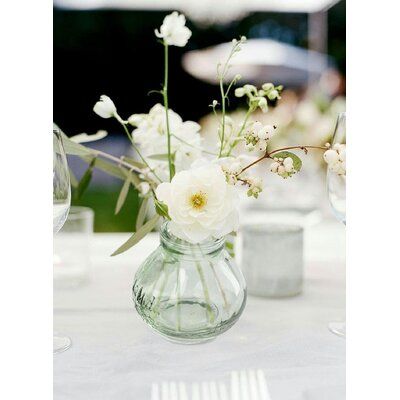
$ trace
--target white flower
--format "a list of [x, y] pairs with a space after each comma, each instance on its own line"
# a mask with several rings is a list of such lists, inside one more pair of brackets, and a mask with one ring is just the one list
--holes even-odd
[[166, 44], [180, 47], [184, 47], [187, 43], [192, 34], [189, 28], [185, 27], [186, 20], [184, 15], [175, 11], [164, 18], [163, 23], [159, 31], [155, 29], [155, 33], [158, 38], [162, 38]]
[[279, 98], [279, 92], [277, 90], [273, 89], [274, 90], [270, 90], [267, 94], [267, 97], [271, 100], [273, 100]]
[[108, 96], [104, 95], [102, 95], [101, 97], [100, 95], [100, 100], [96, 103], [93, 109], [94, 112], [98, 115], [103, 118], [109, 118], [113, 117], [117, 115], [117, 111], [115, 106], [113, 102]]
[[332, 148], [325, 151], [323, 157], [325, 161], [328, 165], [329, 170], [338, 174], [339, 175], [346, 175], [346, 144], [340, 144], [336, 143]]
[[[135, 114], [129, 117], [129, 122], [137, 127], [132, 133], [135, 143], [139, 145], [144, 156], [158, 155], [167, 154], [167, 139], [166, 114], [164, 106], [160, 104], [157, 104], [151, 108], [148, 114]], [[184, 169], [188, 169], [193, 162], [202, 155], [202, 139], [200, 135], [200, 125], [192, 121], [182, 121], [182, 118], [170, 108], [168, 112], [169, 125], [171, 134], [171, 149], [175, 156], [175, 163], [176, 171], [180, 171]], [[157, 160], [149, 159], [150, 166], [158, 173], [166, 178], [168, 174], [168, 164], [166, 160]]]
[[235, 188], [227, 183], [221, 166], [214, 164], [206, 164], [199, 167], [177, 173], [170, 183], [161, 183], [156, 190], [157, 198], [168, 206], [168, 212], [171, 219], [170, 226], [171, 231], [175, 236], [192, 243], [198, 243], [210, 238], [220, 238], [237, 229], [238, 225], [238, 199]]

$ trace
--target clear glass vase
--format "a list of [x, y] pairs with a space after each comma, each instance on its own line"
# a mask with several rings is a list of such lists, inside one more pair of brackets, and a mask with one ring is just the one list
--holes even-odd
[[174, 342], [186, 344], [195, 344], [211, 340], [227, 330], [238, 320], [245, 306], [246, 300], [246, 285], [242, 274], [225, 249], [225, 239], [211, 240], [198, 244], [191, 244], [172, 235], [169, 230], [167, 221], [161, 228], [160, 235], [160, 245], [144, 262], [136, 273], [133, 286], [133, 298], [136, 309], [145, 322], [157, 332], [169, 340]]

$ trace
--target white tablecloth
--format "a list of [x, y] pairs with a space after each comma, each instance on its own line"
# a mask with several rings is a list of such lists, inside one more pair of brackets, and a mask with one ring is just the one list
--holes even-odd
[[232, 369], [261, 368], [265, 371], [273, 400], [345, 400], [345, 340], [330, 333], [327, 328], [328, 322], [343, 319], [345, 311], [345, 233], [342, 225], [330, 220], [307, 230], [305, 240], [305, 284], [303, 294], [292, 298], [275, 300], [249, 297], [245, 311], [236, 326], [211, 343], [194, 346], [185, 346], [169, 343], [151, 331], [136, 314], [131, 298], [131, 289], [134, 273], [140, 263], [157, 244], [157, 234], [152, 234], [143, 240], [137, 247], [122, 255], [110, 259], [109, 254], [127, 238], [128, 234], [95, 234], [93, 242], [93, 269], [91, 279], [87, 285], [74, 289], [56, 290], [54, 296], [54, 329], [71, 337], [74, 345], [68, 351], [54, 356], [54, 400], [150, 400], [150, 383], [165, 380], [179, 380], [190, 383], [202, 380], [227, 380]]

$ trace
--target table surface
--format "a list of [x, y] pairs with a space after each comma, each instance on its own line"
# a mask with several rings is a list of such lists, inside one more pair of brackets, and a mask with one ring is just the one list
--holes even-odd
[[127, 238], [129, 234], [95, 234], [92, 243], [92, 268], [90, 281], [85, 285], [72, 289], [56, 289], [54, 295], [54, 323], [56, 331], [72, 337], [73, 345], [68, 351], [54, 356], [54, 400], [149, 400], [151, 383], [167, 380], [177, 380], [190, 383], [206, 380], [229, 381], [229, 371], [260, 368], [264, 370], [269, 384], [272, 400], [345, 400], [345, 340], [330, 333], [327, 328], [328, 322], [344, 319], [345, 307], [345, 232], [342, 225], [334, 221], [325, 221], [305, 231], [305, 280], [303, 294], [285, 299], [266, 299], [249, 296], [246, 308], [235, 326], [216, 340], [203, 345], [187, 346], [173, 344], [153, 333], [137, 315], [131, 299], [131, 288], [134, 274], [139, 265], [158, 244], [158, 234], [151, 234], [127, 253], [110, 259], [109, 254]]

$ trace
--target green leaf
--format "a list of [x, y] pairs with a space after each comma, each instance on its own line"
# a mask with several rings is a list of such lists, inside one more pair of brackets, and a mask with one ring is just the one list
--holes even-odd
[[225, 243], [225, 247], [228, 253], [231, 257], [234, 257], [235, 255], [235, 247], [233, 242], [226, 241]]
[[145, 197], [142, 202], [137, 216], [136, 225], [136, 231], [138, 231], [142, 226], [144, 222], [146, 215], [148, 206], [149, 198], [147, 197]]
[[80, 181], [77, 187], [75, 194], [77, 201], [81, 198], [83, 194], [86, 190], [92, 178], [92, 176], [94, 165], [96, 161], [96, 158], [93, 158], [88, 168], [85, 172]]
[[122, 253], [126, 251], [135, 245], [149, 233], [156, 225], [160, 217], [159, 215], [155, 215], [148, 221], [121, 246], [110, 256], [115, 256]]
[[164, 161], [168, 161], [168, 154], [156, 154], [148, 156], [148, 158], [156, 160]]
[[134, 159], [130, 157], [123, 156], [123, 160], [133, 166], [141, 169], [147, 168], [145, 164]]
[[64, 148], [64, 149], [67, 154], [81, 156], [89, 155], [92, 153], [90, 148], [89, 148], [78, 143], [76, 143], [71, 140], [61, 131], [59, 132], [61, 132]]
[[154, 200], [155, 204], [155, 207], [157, 214], [169, 220], [171, 219], [168, 213], [168, 206], [164, 203], [156, 199]]
[[115, 211], [115, 215], [119, 213], [125, 202], [128, 194], [131, 183], [131, 181], [130, 176], [128, 176], [125, 181], [122, 187], [119, 195], [117, 201]]
[[69, 169], [70, 181], [71, 185], [73, 188], [77, 188], [79, 183], [72, 170], [71, 169], [70, 167]]
[[271, 156], [271, 157], [276, 158], [282, 158], [284, 159], [288, 157], [292, 158], [293, 162], [294, 171], [299, 172], [302, 166], [302, 162], [300, 158], [295, 154], [291, 152], [285, 151], [281, 151], [283, 152], [276, 153]]

